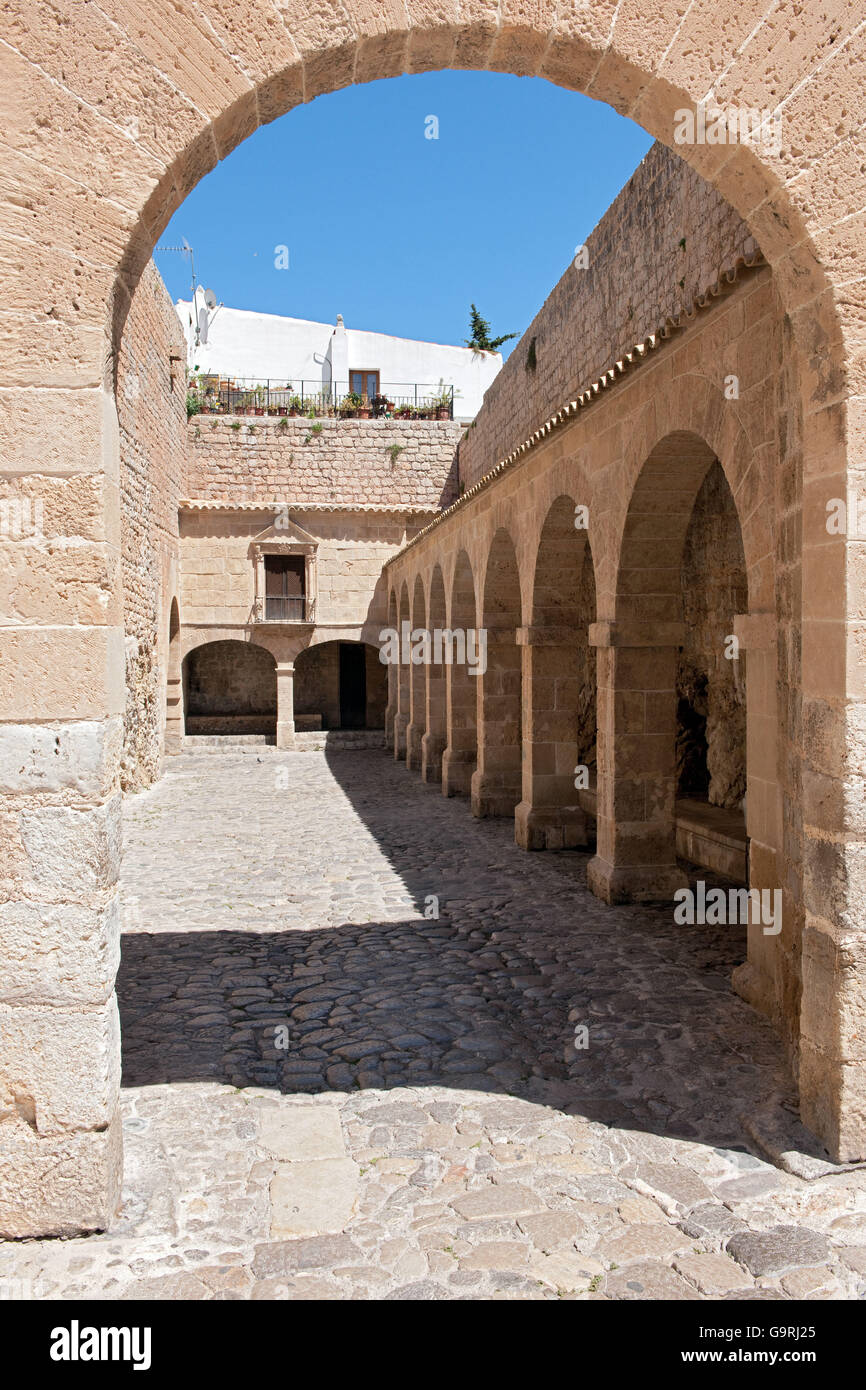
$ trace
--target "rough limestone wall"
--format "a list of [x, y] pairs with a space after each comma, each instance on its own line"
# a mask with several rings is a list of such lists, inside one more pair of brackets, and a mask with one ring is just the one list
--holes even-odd
[[120, 431], [122, 561], [127, 694], [121, 778], [124, 791], [147, 787], [159, 776], [165, 718], [165, 690], [169, 611], [176, 592], [179, 549], [178, 504], [185, 487], [186, 455], [186, 356], [183, 336], [172, 302], [152, 262], [138, 285], [126, 323], [118, 366], [117, 400]]
[[741, 806], [746, 790], [746, 714], [744, 666], [747, 655], [737, 663], [725, 656], [726, 638], [733, 633], [733, 614], [747, 612], [748, 602], [742, 538], [734, 501], [720, 464], [710, 467], [697, 497], [684, 548], [681, 572], [686, 639], [678, 662], [677, 689], [680, 714], [677, 744], [680, 795], [706, 797], [711, 804], [731, 809]]
[[[297, 417], [260, 417], [239, 419], [205, 415], [193, 417], [189, 424], [189, 497], [201, 500], [268, 501], [284, 499], [309, 502], [372, 503], [426, 507], [447, 506], [456, 496], [456, 447], [462, 428], [453, 421], [426, 421], [326, 419], [316, 422]], [[322, 426], [317, 434], [311, 430], [316, 423]]]
[[[587, 387], [622, 355], [684, 309], [740, 257], [757, 250], [753, 237], [735, 211], [672, 151], [656, 143], [587, 240], [588, 268], [568, 267], [486, 393], [482, 408], [459, 448], [459, 479], [468, 488], [569, 398]], [[529, 366], [533, 342], [535, 367]]]

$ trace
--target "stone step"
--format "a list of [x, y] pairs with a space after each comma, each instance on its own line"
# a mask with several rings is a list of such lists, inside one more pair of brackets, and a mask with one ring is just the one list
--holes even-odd
[[248, 734], [212, 735], [185, 735], [183, 741], [183, 749], [201, 751], [205, 750], [216, 751], [227, 749], [234, 751], [245, 748], [259, 750], [262, 746], [275, 746], [275, 736], [262, 734]]
[[[295, 732], [293, 750], [280, 751], [320, 751], [338, 749], [382, 749], [386, 746], [384, 732], [380, 730], [332, 730]], [[185, 735], [183, 741], [183, 751], [209, 754], [222, 753], [260, 753], [264, 747], [275, 749], [275, 737], [267, 735]]]

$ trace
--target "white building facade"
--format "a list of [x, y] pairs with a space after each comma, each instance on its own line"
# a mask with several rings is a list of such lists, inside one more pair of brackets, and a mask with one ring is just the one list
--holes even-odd
[[345, 327], [340, 314], [335, 325], [227, 307], [206, 305], [204, 292], [199, 286], [192, 301], [178, 301], [175, 307], [186, 335], [190, 368], [204, 375], [218, 375], [245, 385], [267, 383], [305, 397], [321, 394], [337, 401], [352, 393], [365, 398], [382, 397], [398, 405], [415, 406], [443, 393], [453, 392], [453, 418], [467, 423], [475, 418], [487, 389], [502, 367], [501, 353], [477, 353], [468, 348], [407, 339]]

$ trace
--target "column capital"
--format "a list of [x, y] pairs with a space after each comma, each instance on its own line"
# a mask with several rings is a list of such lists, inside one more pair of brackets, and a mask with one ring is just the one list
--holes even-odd
[[685, 640], [686, 624], [678, 621], [665, 621], [628, 619], [624, 620], [602, 620], [589, 625], [589, 645], [599, 648], [624, 647], [629, 648], [661, 648], [682, 646]]

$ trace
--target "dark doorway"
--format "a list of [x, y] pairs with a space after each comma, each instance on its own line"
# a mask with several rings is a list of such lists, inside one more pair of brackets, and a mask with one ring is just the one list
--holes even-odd
[[345, 729], [360, 729], [366, 727], [366, 657], [364, 644], [340, 643], [339, 679], [340, 683], [340, 726]]

